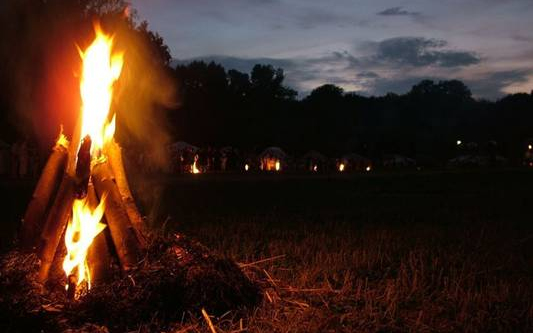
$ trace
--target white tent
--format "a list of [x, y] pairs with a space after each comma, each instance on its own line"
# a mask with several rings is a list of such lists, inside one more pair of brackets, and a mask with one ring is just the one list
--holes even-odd
[[367, 170], [368, 172], [372, 166], [372, 161], [368, 158], [355, 153], [349, 153], [342, 156], [337, 164], [337, 169], [341, 170], [340, 169], [342, 164], [342, 171], [346, 170], [359, 171]]
[[485, 155], [462, 155], [449, 160], [447, 164], [454, 167], [473, 167], [496, 166], [501, 166], [507, 164], [507, 159], [502, 156], [498, 155], [493, 156]]
[[279, 171], [284, 168], [288, 165], [288, 156], [281, 148], [277, 147], [267, 147], [259, 156], [260, 168], [265, 171]]
[[301, 165], [305, 170], [310, 171], [318, 172], [319, 171], [324, 171], [327, 167], [327, 157], [315, 150], [311, 150], [301, 157]]
[[417, 162], [413, 159], [400, 155], [390, 155], [384, 158], [383, 165], [386, 167], [404, 167], [415, 166]]
[[184, 151], [189, 151], [196, 152], [200, 149], [199, 148], [183, 141], [178, 141], [174, 143], [173, 143], [168, 146], [168, 150], [175, 153], [180, 153]]

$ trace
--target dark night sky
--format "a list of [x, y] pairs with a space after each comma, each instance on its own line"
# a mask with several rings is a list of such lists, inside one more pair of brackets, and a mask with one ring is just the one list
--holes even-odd
[[461, 79], [471, 87], [476, 97], [493, 99], [505, 93], [524, 91], [529, 93], [533, 88], [533, 0], [420, 0], [416, 1], [346, 0], [132, 0], [133, 6], [138, 10], [139, 18], [148, 20], [152, 29], [159, 32], [165, 39], [175, 59], [184, 60], [198, 59], [215, 60], [226, 67], [247, 71], [257, 62], [268, 63], [285, 69], [289, 85], [304, 93], [323, 83], [334, 83], [348, 90], [369, 94], [382, 94], [390, 91], [403, 93], [421, 79]]

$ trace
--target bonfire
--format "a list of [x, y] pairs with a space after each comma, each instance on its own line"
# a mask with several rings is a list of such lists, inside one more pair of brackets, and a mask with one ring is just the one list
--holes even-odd
[[[88, 48], [80, 52], [83, 64], [80, 87], [82, 101], [78, 125], [69, 139], [61, 133], [42, 172], [22, 221], [20, 236], [20, 249], [2, 257], [0, 269], [0, 289], [8, 293], [0, 302], [18, 302], [22, 307], [14, 307], [9, 315], [12, 320], [24, 320], [38, 313], [59, 312], [65, 316], [63, 324], [75, 317], [77, 322], [85, 320], [104, 323], [119, 329], [134, 327], [151, 316], [159, 316], [167, 321], [174, 319], [180, 312], [203, 308], [216, 312], [254, 305], [261, 299], [257, 287], [247, 279], [234, 262], [212, 255], [205, 247], [181, 235], [156, 236], [148, 230], [132, 195], [123, 162], [121, 148], [114, 138], [116, 111], [111, 108], [115, 83], [120, 79], [125, 57], [124, 53], [115, 51], [113, 36], [107, 34], [95, 23], [95, 38]], [[57, 329], [58, 320], [44, 317], [49, 328]], [[20, 292], [28, 293], [22, 302], [18, 301]], [[18, 279], [24, 287], [12, 285]], [[16, 261], [24, 261], [27, 265], [16, 265]], [[22, 280], [13, 276], [24, 275]], [[75, 308], [79, 311], [66, 311]]]

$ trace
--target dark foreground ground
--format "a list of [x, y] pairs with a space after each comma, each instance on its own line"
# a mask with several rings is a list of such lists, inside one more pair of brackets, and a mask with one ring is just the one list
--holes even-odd
[[[132, 180], [139, 201], [151, 224], [168, 232], [178, 231], [194, 237], [213, 250], [236, 260], [250, 277], [264, 287], [264, 304], [248, 314], [230, 313], [211, 319], [219, 332], [245, 331], [258, 332], [394, 332], [398, 331], [435, 332], [480, 332], [493, 331], [524, 332], [533, 330], [533, 218], [530, 207], [533, 203], [533, 172], [523, 169], [474, 171], [429, 171], [327, 176], [257, 175], [201, 175], [166, 178], [155, 177]], [[0, 246], [4, 250], [8, 248], [33, 187], [32, 182], [3, 180], [0, 208], [5, 216]], [[184, 323], [177, 325], [176, 331], [207, 331], [206, 321], [198, 314], [186, 314]]]

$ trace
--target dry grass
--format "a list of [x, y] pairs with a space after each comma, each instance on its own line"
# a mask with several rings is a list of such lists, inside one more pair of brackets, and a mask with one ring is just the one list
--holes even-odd
[[[533, 330], [533, 231], [528, 206], [529, 189], [525, 182], [531, 175], [422, 175], [422, 179], [386, 177], [371, 179], [355, 179], [356, 189], [352, 185], [320, 184], [320, 180], [307, 181], [297, 185], [289, 180], [253, 191], [253, 184], [246, 188], [246, 196], [262, 196], [263, 201], [247, 214], [239, 214], [239, 199], [247, 200], [233, 190], [236, 186], [242, 192], [242, 184], [229, 184], [228, 189], [219, 184], [214, 194], [207, 190], [207, 184], [193, 182], [194, 190], [179, 182], [179, 186], [199, 195], [193, 197], [200, 201], [187, 201], [181, 209], [177, 228], [197, 238], [213, 250], [242, 263], [247, 276], [264, 286], [264, 303], [251, 314], [227, 313], [225, 316], [211, 318], [218, 332], [525, 332]], [[175, 331], [207, 332], [205, 320], [198, 313], [185, 325], [178, 325]], [[339, 192], [308, 205], [301, 203], [318, 192], [336, 189]], [[284, 188], [289, 194], [283, 196], [302, 194], [300, 200], [284, 203], [275, 196]], [[212, 201], [221, 208], [211, 209], [204, 205]], [[181, 211], [189, 208], [190, 216]]]
[[[267, 177], [206, 177], [158, 180], [137, 186], [139, 196], [154, 220], [165, 220], [166, 213], [172, 216], [165, 224], [168, 231], [180, 231], [195, 238], [219, 254], [236, 260], [248, 276], [263, 287], [263, 303], [253, 311], [234, 311], [210, 317], [213, 329], [200, 311], [188, 312], [168, 332], [261, 332], [533, 332], [533, 231], [530, 212], [532, 173], [514, 170], [478, 173], [437, 173], [355, 176], [337, 178]], [[148, 324], [138, 328], [138, 332], [150, 332]]]
[[[499, 246], [503, 231], [471, 231], [463, 229], [436, 230], [432, 228], [393, 230], [366, 228], [350, 230], [345, 226], [332, 223], [321, 227], [286, 230], [263, 227], [261, 221], [256, 221], [254, 228], [237, 223], [199, 228], [195, 234], [217, 250], [242, 262], [251, 262], [273, 256], [286, 255], [277, 259], [243, 267], [245, 272], [264, 287], [264, 304], [254, 312], [243, 318], [229, 314], [222, 318], [212, 318], [219, 332], [234, 332], [242, 329], [248, 332], [400, 332], [405, 331], [428, 332], [479, 332], [496, 331], [523, 332], [533, 330], [533, 285], [531, 265], [523, 261], [529, 257], [523, 254], [533, 243], [516, 243]], [[258, 244], [265, 241], [269, 244], [260, 253], [256, 252]]]

